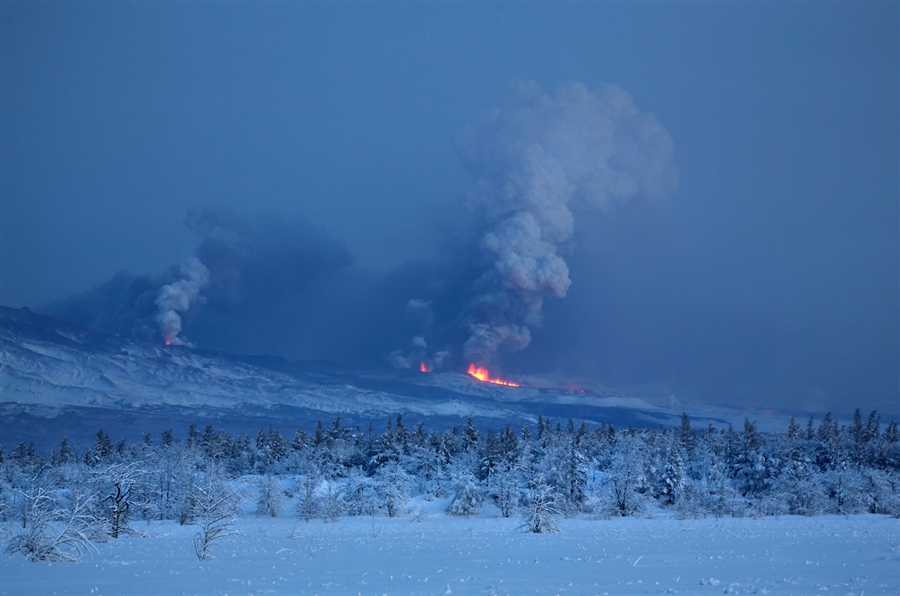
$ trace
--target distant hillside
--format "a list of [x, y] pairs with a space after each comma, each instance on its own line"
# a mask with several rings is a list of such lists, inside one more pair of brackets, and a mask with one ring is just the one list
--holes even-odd
[[721, 409], [653, 405], [649, 400], [547, 386], [505, 387], [479, 381], [462, 372], [421, 373], [417, 371], [350, 371], [330, 362], [291, 361], [271, 356], [238, 356], [177, 346], [158, 345], [92, 332], [25, 309], [0, 308], [0, 416], [2, 420], [2, 442], [10, 446], [22, 440], [33, 440], [39, 446], [57, 442], [64, 434], [74, 441], [88, 441], [101, 425], [111, 436], [135, 439], [143, 432], [159, 432], [171, 427], [178, 435], [191, 421], [241, 433], [254, 433], [262, 426], [275, 426], [289, 432], [298, 427], [311, 428], [340, 416], [344, 425], [374, 425], [380, 430], [388, 418], [400, 413], [410, 424], [423, 419], [431, 428], [445, 428], [464, 423], [470, 415], [484, 429], [535, 424], [538, 416], [564, 420], [568, 418], [618, 426], [675, 426], [685, 409], [696, 427], [742, 421], [743, 413]]

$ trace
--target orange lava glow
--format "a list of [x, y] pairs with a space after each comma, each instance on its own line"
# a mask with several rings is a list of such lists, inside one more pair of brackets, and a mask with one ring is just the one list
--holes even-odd
[[420, 371], [424, 373], [428, 373], [432, 372], [432, 370], [425, 362], [421, 362], [419, 367]]
[[473, 362], [468, 369], [468, 374], [482, 381], [505, 386], [518, 387], [521, 386], [516, 383], [495, 378], [491, 378], [488, 369], [481, 367], [477, 367]]
[[168, 337], [166, 337], [165, 340], [165, 345], [169, 346], [172, 344], [172, 340]]

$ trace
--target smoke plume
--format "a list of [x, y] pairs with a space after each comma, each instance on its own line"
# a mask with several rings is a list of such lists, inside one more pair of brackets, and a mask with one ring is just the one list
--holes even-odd
[[191, 257], [181, 264], [180, 269], [182, 279], [170, 284], [165, 285], [161, 288], [155, 303], [159, 311], [156, 318], [167, 345], [191, 345], [184, 340], [178, 337], [182, 327], [181, 318], [178, 312], [186, 312], [192, 303], [198, 300], [201, 289], [209, 283], [209, 270], [195, 257]]
[[674, 150], [670, 136], [653, 115], [640, 112], [626, 92], [614, 86], [602, 86], [592, 90], [576, 82], [547, 95], [534, 83], [520, 83], [503, 107], [486, 112], [480, 121], [460, 132], [456, 145], [466, 168], [475, 178], [465, 202], [486, 226], [480, 248], [489, 265], [477, 283], [478, 294], [468, 306], [468, 338], [462, 346], [466, 359], [487, 364], [499, 350], [518, 351], [531, 343], [530, 327], [541, 325], [541, 305], [545, 296], [564, 298], [571, 284], [568, 266], [560, 254], [574, 233], [574, 207], [608, 209], [637, 197], [663, 197], [675, 188], [676, 176], [671, 160]]
[[[189, 211], [185, 224], [202, 237], [195, 256], [162, 272], [139, 276], [121, 273], [85, 292], [48, 307], [50, 314], [90, 329], [154, 342], [161, 331], [165, 340], [177, 345], [185, 341], [180, 334], [183, 324], [193, 341], [206, 348], [211, 347], [238, 352], [244, 350], [263, 352], [277, 351], [289, 353], [291, 348], [305, 339], [304, 329], [311, 328], [310, 321], [293, 319], [318, 307], [309, 296], [311, 287], [347, 267], [353, 259], [344, 246], [302, 220], [266, 214], [239, 214], [223, 207], [205, 207]], [[339, 302], [330, 295], [321, 299], [330, 305]], [[312, 320], [328, 319], [320, 312], [313, 312]]]
[[390, 270], [375, 271], [359, 268], [345, 245], [302, 219], [269, 214], [240, 214], [218, 206], [190, 210], [185, 224], [201, 238], [193, 260], [152, 275], [119, 275], [50, 309], [51, 314], [95, 330], [156, 340], [161, 326], [165, 337], [182, 342], [182, 328], [199, 346], [231, 352], [279, 354], [289, 358], [331, 359], [350, 366], [392, 365], [411, 369], [490, 363], [501, 353], [519, 351], [531, 343], [533, 330], [542, 324], [542, 302], [566, 297], [572, 283], [567, 259], [573, 254], [575, 228], [587, 210], [609, 210], [634, 199], [665, 198], [675, 187], [672, 140], [653, 115], [640, 112], [626, 92], [608, 85], [591, 90], [577, 82], [547, 94], [531, 83], [519, 84], [501, 107], [485, 112], [479, 120], [459, 133], [455, 147], [472, 180], [462, 207], [454, 206], [456, 214], [440, 213], [440, 255], [432, 259], [412, 261]]

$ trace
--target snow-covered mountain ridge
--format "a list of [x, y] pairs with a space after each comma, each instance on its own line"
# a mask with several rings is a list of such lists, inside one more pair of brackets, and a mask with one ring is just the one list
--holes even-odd
[[57, 440], [62, 433], [90, 435], [99, 425], [130, 435], [177, 426], [193, 421], [245, 432], [263, 425], [307, 427], [341, 416], [345, 424], [383, 424], [387, 418], [402, 414], [409, 423], [424, 419], [431, 427], [446, 427], [462, 423], [470, 414], [480, 425], [496, 428], [534, 423], [538, 416], [638, 425], [676, 425], [684, 408], [697, 424], [730, 422], [738, 412], [654, 405], [645, 400], [548, 387], [504, 387], [481, 382], [461, 372], [423, 373], [408, 371], [352, 372], [328, 362], [290, 362], [279, 357], [238, 356], [177, 346], [157, 345], [88, 331], [28, 310], [0, 307], [0, 412], [3, 424], [3, 441], [8, 445], [20, 439]]

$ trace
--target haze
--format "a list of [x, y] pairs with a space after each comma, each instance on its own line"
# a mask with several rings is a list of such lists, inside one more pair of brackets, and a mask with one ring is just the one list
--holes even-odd
[[165, 313], [178, 316], [177, 336], [201, 348], [335, 361], [353, 367], [417, 366], [420, 359], [455, 371], [475, 359], [510, 374], [545, 374], [600, 383], [612, 388], [750, 408], [850, 415], [855, 407], [900, 415], [900, 326], [898, 253], [900, 7], [895, 3], [571, 3], [428, 3], [2, 3], [2, 202], [0, 206], [0, 300], [104, 331], [163, 341]]

